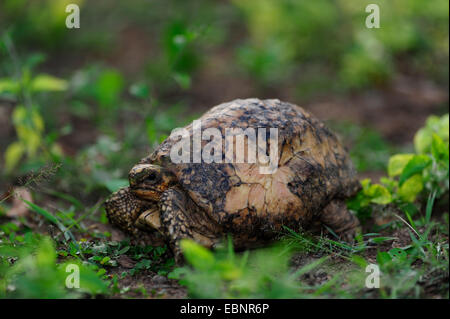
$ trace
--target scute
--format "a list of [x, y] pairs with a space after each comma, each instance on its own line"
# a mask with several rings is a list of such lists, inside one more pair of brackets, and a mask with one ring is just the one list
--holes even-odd
[[[201, 117], [202, 129], [213, 127], [218, 128], [225, 137], [225, 128], [278, 128], [278, 170], [273, 174], [260, 174], [258, 164], [243, 163], [239, 164], [221, 163], [172, 163], [169, 156], [171, 147], [178, 141], [169, 137], [149, 156], [140, 162], [162, 165], [170, 169], [177, 177], [181, 186], [199, 207], [203, 208], [212, 219], [221, 225], [232, 229], [233, 233], [245, 231], [249, 237], [255, 231], [260, 233], [265, 230], [269, 233], [281, 230], [282, 226], [307, 224], [335, 197], [345, 198], [356, 192], [359, 186], [354, 169], [347, 153], [334, 134], [329, 131], [322, 123], [299, 106], [275, 100], [245, 99], [217, 105]], [[192, 137], [193, 130], [191, 124], [186, 127]], [[203, 146], [209, 141], [203, 141]]]

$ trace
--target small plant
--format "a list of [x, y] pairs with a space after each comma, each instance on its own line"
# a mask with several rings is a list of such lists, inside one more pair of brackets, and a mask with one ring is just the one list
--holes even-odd
[[[57, 255], [52, 239], [29, 232], [19, 241], [12, 241], [9, 243], [1, 243], [0, 248], [0, 298], [77, 298], [85, 296], [85, 294], [94, 295], [107, 293], [107, 282], [103, 281], [92, 266], [73, 259], [68, 259], [58, 264]], [[69, 264], [78, 266], [80, 277], [80, 284], [78, 289], [68, 289], [66, 286], [66, 281], [68, 274], [65, 269]]]
[[12, 122], [16, 130], [17, 136], [17, 140], [9, 145], [6, 150], [4, 155], [5, 165], [5, 173], [11, 173], [25, 155], [29, 159], [35, 159], [40, 154], [43, 158], [50, 159], [52, 153], [58, 154], [60, 152], [55, 144], [46, 143], [44, 121], [40, 111], [40, 107], [34, 102], [33, 98], [35, 94], [43, 92], [54, 92], [65, 91], [69, 85], [65, 80], [46, 74], [38, 74], [34, 76], [32, 73], [33, 68], [44, 59], [41, 55], [34, 55], [30, 57], [24, 65], [20, 65], [13, 45], [8, 35], [4, 35], [2, 42], [14, 63], [17, 70], [15, 77], [0, 78], [0, 95], [6, 95], [18, 102], [12, 114]]
[[431, 116], [424, 127], [417, 132], [414, 139], [415, 153], [393, 155], [389, 160], [388, 167], [388, 177], [381, 178], [379, 184], [373, 183], [368, 179], [362, 180], [362, 190], [355, 198], [349, 201], [349, 207], [360, 213], [374, 204], [379, 205], [385, 205], [392, 204], [401, 209], [413, 226], [412, 215], [418, 212], [419, 208], [413, 204], [420, 197], [426, 200], [421, 202], [427, 203], [425, 219], [422, 221], [426, 224], [430, 221], [434, 200], [448, 194], [449, 188], [449, 115], [447, 114], [441, 117]]
[[230, 239], [226, 248], [220, 249], [214, 253], [190, 240], [183, 240], [181, 244], [184, 255], [190, 266], [175, 269], [168, 277], [174, 279], [180, 279], [180, 283], [188, 288], [189, 295], [194, 298], [298, 298], [306, 296], [305, 292], [313, 292], [320, 289], [320, 287], [311, 287], [301, 282], [299, 278], [324, 262], [326, 258], [322, 258], [295, 271], [289, 270], [289, 261], [292, 256], [292, 250], [281, 247], [272, 247], [244, 253], [240, 255], [235, 254]]

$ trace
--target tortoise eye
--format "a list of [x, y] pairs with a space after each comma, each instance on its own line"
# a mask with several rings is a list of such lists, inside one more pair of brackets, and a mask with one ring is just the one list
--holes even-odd
[[157, 174], [154, 172], [150, 173], [145, 179], [145, 181], [152, 184], [157, 182]]

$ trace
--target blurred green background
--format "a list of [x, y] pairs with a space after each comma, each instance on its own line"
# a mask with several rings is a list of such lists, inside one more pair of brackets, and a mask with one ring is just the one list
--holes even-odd
[[[448, 116], [434, 117], [448, 113], [449, 59], [449, 0], [190, 0], [149, 1], [145, 0], [0, 0], [0, 297], [38, 298], [83, 297], [101, 294], [120, 296], [186, 296], [182, 290], [155, 292], [155, 284], [149, 277], [165, 281], [175, 265], [166, 248], [134, 245], [108, 223], [102, 203], [110, 193], [127, 184], [127, 175], [131, 166], [154, 149], [174, 128], [187, 124], [212, 106], [238, 98], [277, 98], [303, 106], [324, 121], [342, 137], [358, 170], [360, 179], [366, 178], [364, 191], [352, 202], [361, 219], [369, 208], [368, 204], [388, 198], [397, 200], [396, 181], [383, 178], [392, 185], [389, 189], [376, 183], [386, 172], [390, 157], [399, 160], [398, 153], [415, 153], [413, 137], [429, 118], [426, 129], [419, 131], [420, 144], [433, 143], [435, 161], [433, 175], [424, 177], [423, 193], [414, 207], [416, 190], [402, 212], [414, 228], [421, 226], [434, 227], [430, 222], [434, 199], [446, 192], [446, 205], [436, 205], [437, 214], [448, 211]], [[256, 251], [256, 269], [244, 267], [247, 255], [235, 259], [231, 248], [215, 257], [192, 244], [191, 256], [201, 267], [194, 271], [187, 270], [185, 282], [191, 297], [239, 296], [276, 297], [311, 296], [298, 282], [287, 271], [289, 258], [276, 251], [267, 254]], [[424, 234], [420, 242], [401, 241], [403, 246], [418, 250], [428, 268], [417, 273], [411, 265], [416, 262], [416, 253], [385, 281], [389, 289], [370, 294], [383, 297], [448, 296], [448, 213], [445, 222], [439, 222], [444, 237], [434, 236], [432, 246]], [[384, 215], [375, 209], [372, 216], [391, 231], [386, 237], [365, 239], [380, 245], [366, 250], [363, 260], [387, 259], [388, 249], [383, 243], [408, 230], [401, 221], [383, 221]], [[67, 262], [76, 262], [85, 274], [84, 290], [69, 293], [62, 285], [65, 276], [64, 267]], [[313, 295], [364, 297], [363, 285], [351, 280], [357, 293], [348, 287], [334, 291], [332, 279], [317, 288]], [[295, 233], [295, 241], [308, 252], [331, 254], [342, 250], [332, 248], [327, 238], [317, 244]], [[65, 8], [68, 3], [77, 3], [81, 10], [81, 29], [67, 29]], [[380, 10], [380, 29], [368, 29], [365, 24], [367, 4], [378, 3]], [[349, 270], [332, 263], [330, 268], [340, 281]], [[226, 290], [230, 279], [241, 285], [241, 295]], [[422, 277], [435, 285], [431, 288], [419, 282]], [[343, 253], [352, 257], [356, 250], [351, 248]], [[432, 139], [432, 132], [438, 132], [442, 139]], [[419, 213], [426, 203], [426, 218]], [[370, 224], [365, 228], [373, 235]]]
[[[176, 126], [184, 125], [212, 106], [238, 97], [278, 98], [304, 106], [333, 127], [350, 147], [359, 171], [369, 175], [385, 168], [386, 160], [395, 148], [409, 148], [416, 129], [423, 125], [428, 115], [448, 113], [448, 61], [449, 55], [448, 16], [449, 4], [446, 0], [343, 1], [255, 0], [209, 1], [203, 0], [188, 1], [98, 0], [3, 0], [0, 5], [0, 188], [4, 194], [10, 184], [19, 184], [18, 179], [53, 163], [57, 165], [55, 182], [59, 190], [92, 202], [123, 184], [130, 166], [154, 147]], [[81, 7], [81, 29], [67, 29], [65, 6], [75, 2]], [[366, 7], [370, 2], [380, 5], [381, 29], [369, 29], [365, 27]]]

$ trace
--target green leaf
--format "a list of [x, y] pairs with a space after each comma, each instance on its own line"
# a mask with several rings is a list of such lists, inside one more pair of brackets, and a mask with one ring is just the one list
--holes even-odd
[[362, 257], [358, 255], [352, 255], [351, 257], [351, 261], [362, 268], [365, 269], [368, 264], [368, 263], [365, 258]]
[[0, 79], [0, 93], [9, 92], [15, 94], [17, 94], [18, 93], [20, 89], [20, 85], [19, 83], [8, 78], [2, 78], [4, 79]]
[[421, 128], [416, 134], [414, 138], [414, 143], [416, 152], [422, 154], [429, 153], [432, 146], [433, 134], [437, 134], [443, 141], [448, 143], [449, 137], [449, 114], [446, 114], [441, 117], [434, 116], [430, 116], [427, 120], [425, 127]]
[[150, 92], [149, 88], [146, 84], [140, 83], [135, 83], [131, 85], [129, 89], [130, 94], [134, 96], [139, 98], [144, 99], [148, 98], [150, 96]]
[[122, 75], [118, 72], [114, 70], [107, 70], [102, 73], [99, 78], [96, 84], [96, 96], [98, 101], [101, 106], [106, 107], [116, 107], [117, 100], [122, 91], [124, 85], [124, 81]]
[[369, 187], [369, 188], [365, 190], [365, 195], [369, 197], [371, 202], [377, 204], [384, 205], [388, 204], [393, 201], [392, 200], [392, 196], [388, 189], [385, 187], [379, 184], [374, 184]]
[[18, 136], [20, 141], [24, 145], [25, 149], [29, 156], [34, 156], [34, 155], [42, 142], [42, 138], [41, 134], [44, 130], [44, 122], [38, 110], [34, 107], [30, 109], [23, 107], [25, 106], [20, 105], [15, 108], [12, 115], [14, 125]]
[[399, 187], [398, 192], [399, 195], [401, 199], [407, 202], [414, 202], [417, 196], [423, 189], [423, 180], [421, 175], [420, 174], [416, 174], [408, 179]]
[[389, 178], [385, 177], [381, 177], [380, 179], [380, 183], [384, 186], [388, 188], [391, 192], [397, 187], [398, 182], [396, 180]]
[[360, 182], [363, 188], [364, 189], [368, 189], [366, 188], [370, 187], [371, 183], [371, 179], [370, 178], [366, 178], [360, 181]]
[[62, 274], [62, 278], [67, 278], [68, 273], [66, 271], [68, 265], [73, 264], [77, 265], [80, 270], [80, 288], [76, 290], [89, 293], [94, 295], [99, 294], [108, 294], [108, 287], [107, 283], [100, 278], [106, 271], [101, 269], [98, 272], [94, 271], [94, 267], [90, 265], [85, 265], [78, 261], [73, 260], [62, 264], [58, 267]]
[[347, 205], [350, 210], [359, 211], [370, 204], [370, 199], [365, 196], [363, 191], [361, 191], [355, 196], [347, 201]]
[[404, 168], [400, 176], [399, 181], [399, 186], [400, 186], [408, 179], [412, 176], [416, 174], [421, 173], [426, 167], [432, 163], [432, 159], [429, 156], [425, 155], [414, 155], [407, 164]]
[[183, 253], [187, 261], [195, 268], [202, 270], [206, 270], [210, 269], [214, 266], [215, 262], [215, 258], [211, 251], [191, 240], [183, 239], [180, 244]]
[[378, 252], [376, 259], [377, 259], [378, 264], [380, 264], [382, 266], [390, 262], [391, 262], [392, 259], [390, 255], [386, 252]]
[[402, 249], [398, 248], [394, 248], [390, 250], [389, 249], [388, 255], [394, 260], [406, 260], [407, 258], [407, 252]]
[[443, 159], [448, 161], [449, 155], [449, 144], [444, 142], [444, 140], [436, 134], [433, 134], [432, 136], [431, 151], [434, 158], [438, 160]]
[[58, 219], [51, 214], [51, 213], [40, 207], [31, 202], [28, 201], [24, 199], [23, 200], [30, 208], [32, 210], [41, 215], [51, 222], [55, 224], [56, 224], [60, 223]]
[[391, 157], [390, 157], [388, 165], [388, 173], [390, 177], [393, 177], [401, 174], [405, 167], [408, 163], [414, 156], [414, 154], [397, 154]]
[[36, 265], [38, 269], [44, 269], [48, 267], [52, 267], [55, 265], [56, 261], [56, 252], [54, 247], [53, 242], [49, 237], [45, 237], [40, 244], [40, 246], [36, 254]]
[[44, 74], [40, 74], [35, 77], [31, 82], [30, 87], [31, 90], [36, 92], [39, 91], [63, 91], [67, 90], [68, 86], [68, 82], [64, 80], [50, 75]]
[[439, 125], [436, 131], [436, 134], [448, 143], [449, 141], [449, 114], [447, 113], [440, 118]]
[[391, 241], [396, 239], [396, 237], [389, 237], [383, 236], [381, 237], [375, 237], [370, 239], [371, 242], [378, 244], [382, 243], [386, 241]]
[[104, 182], [104, 186], [111, 192], [114, 192], [118, 190], [123, 187], [127, 187], [129, 185], [129, 181], [125, 179], [115, 179]]
[[5, 152], [5, 173], [9, 173], [16, 167], [19, 162], [25, 151], [25, 148], [23, 144], [19, 142], [12, 142], [7, 148]]
[[421, 128], [415, 135], [414, 138], [414, 143], [415, 149], [417, 153], [422, 154], [426, 152], [431, 144], [432, 138], [431, 132], [425, 128]]
[[64, 235], [67, 240], [71, 239], [73, 242], [77, 242], [74, 236], [63, 224], [59, 219], [46, 210], [33, 203], [28, 201], [24, 199], [21, 200], [26, 203], [29, 208], [33, 211], [41, 215], [51, 222], [55, 224], [60, 230]]
[[221, 278], [225, 280], [235, 280], [241, 277], [242, 275], [242, 270], [229, 260], [224, 260], [226, 261], [222, 261], [217, 264], [217, 267], [220, 273]]
[[121, 249], [116, 253], [119, 255], [125, 254], [130, 248], [130, 246], [125, 246], [125, 247]]
[[179, 84], [182, 89], [186, 90], [190, 88], [191, 84], [191, 78], [189, 74], [185, 73], [175, 73], [174, 76], [175, 81]]

